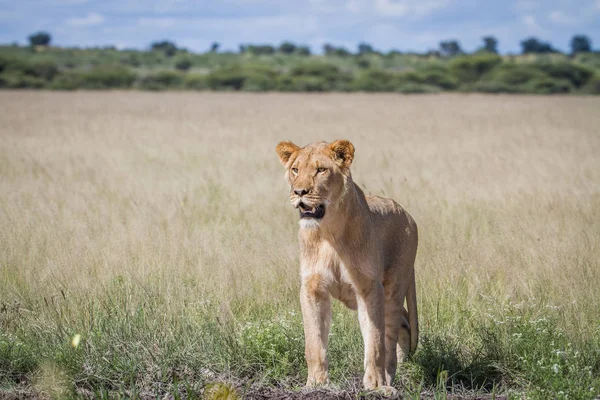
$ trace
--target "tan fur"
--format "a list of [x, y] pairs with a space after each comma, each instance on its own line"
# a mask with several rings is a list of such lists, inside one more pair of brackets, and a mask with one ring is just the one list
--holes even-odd
[[[305, 334], [305, 352], [308, 369], [307, 385], [323, 384], [328, 381], [327, 345], [331, 316], [330, 296], [338, 299], [351, 309], [357, 309], [364, 345], [364, 386], [369, 389], [392, 384], [398, 360], [402, 361], [417, 348], [418, 326], [414, 270], [414, 264], [417, 248], [417, 226], [411, 216], [393, 200], [376, 196], [367, 196], [352, 180], [350, 166], [354, 158], [354, 146], [347, 140], [339, 140], [332, 143], [320, 142], [301, 148], [290, 142], [280, 142], [276, 150], [287, 171], [286, 176], [291, 186], [290, 199], [295, 207], [314, 207], [325, 203], [325, 213], [322, 219], [301, 219], [299, 232], [301, 277], [301, 303]], [[408, 312], [403, 306], [406, 297]]]

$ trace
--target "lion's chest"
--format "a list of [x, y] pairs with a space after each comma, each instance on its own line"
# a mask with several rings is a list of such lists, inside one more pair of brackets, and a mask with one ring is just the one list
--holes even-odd
[[348, 307], [352, 309], [356, 309], [356, 296], [350, 276], [337, 250], [328, 241], [323, 241], [317, 246], [313, 247], [313, 254], [305, 254], [301, 263], [302, 271], [302, 275], [305, 279], [310, 276], [319, 276], [321, 283], [333, 297], [341, 301]]

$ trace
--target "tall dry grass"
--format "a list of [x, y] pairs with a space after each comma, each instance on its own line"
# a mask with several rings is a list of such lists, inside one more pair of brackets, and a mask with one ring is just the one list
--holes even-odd
[[[490, 355], [490, 381], [509, 389], [544, 391], [528, 374], [542, 372], [524, 367], [531, 352], [510, 341], [528, 332], [512, 322], [550, 321], [531, 338], [549, 329], [558, 359], [573, 346], [573, 365], [600, 372], [600, 354], [592, 346], [600, 343], [600, 112], [599, 98], [455, 95], [423, 96], [373, 95], [198, 94], [1, 92], [0, 101], [0, 302], [4, 307], [0, 317], [6, 343], [3, 385], [42, 388], [43, 371], [57, 367], [79, 388], [119, 388], [116, 382], [130, 376], [134, 386], [145, 388], [166, 380], [161, 365], [200, 380], [203, 370], [279, 381], [292, 374], [292, 382], [302, 381], [302, 343], [293, 344], [294, 354], [283, 357], [285, 346], [268, 342], [282, 332], [262, 322], [280, 319], [291, 324], [290, 332], [298, 331], [296, 214], [287, 201], [287, 187], [274, 148], [280, 139], [303, 145], [317, 140], [350, 139], [357, 147], [352, 176], [367, 192], [393, 197], [413, 215], [419, 226], [421, 240], [416, 265], [420, 319], [425, 340], [414, 381], [423, 386], [435, 380], [435, 369], [463, 369], [491, 337], [512, 352]], [[332, 367], [337, 380], [360, 373], [360, 339], [352, 314], [340, 309], [334, 324]], [[253, 345], [266, 340], [275, 361], [291, 363], [279, 371]], [[73, 352], [68, 345], [72, 333], [82, 333], [84, 348]], [[137, 347], [148, 348], [129, 360], [117, 352]], [[580, 385], [591, 396], [599, 389], [592, 377]], [[213, 342], [215, 335], [232, 334], [224, 343]], [[564, 366], [554, 359], [547, 360], [550, 370]], [[456, 366], [443, 354], [455, 352]], [[14, 355], [18, 343], [26, 354]], [[283, 343], [295, 334], [284, 331]], [[588, 354], [582, 362], [574, 352]], [[178, 356], [163, 363], [156, 358]]]

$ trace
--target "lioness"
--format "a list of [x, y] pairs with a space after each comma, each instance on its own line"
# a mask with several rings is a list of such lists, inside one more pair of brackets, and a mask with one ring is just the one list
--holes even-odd
[[[358, 310], [359, 323], [364, 342], [364, 386], [369, 389], [392, 384], [398, 360], [403, 361], [408, 354], [416, 349], [418, 340], [418, 326], [414, 266], [418, 240], [416, 223], [410, 215], [393, 200], [377, 196], [368, 196], [353, 182], [350, 170], [354, 155], [354, 147], [348, 140], [338, 140], [331, 143], [319, 142], [301, 148], [291, 142], [280, 142], [275, 150], [286, 169], [286, 175], [291, 187], [290, 199], [293, 206], [299, 210], [300, 217], [299, 228], [301, 278], [301, 300], [305, 337], [305, 354], [308, 367], [307, 385], [323, 384], [328, 381], [327, 345], [331, 318], [330, 295], [344, 303], [347, 307]], [[403, 306], [406, 297], [408, 312]]]

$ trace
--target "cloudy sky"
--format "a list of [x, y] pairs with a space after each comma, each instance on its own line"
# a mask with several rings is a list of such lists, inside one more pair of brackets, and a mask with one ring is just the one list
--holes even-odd
[[4, 0], [0, 0], [0, 43], [26, 43], [28, 34], [40, 30], [51, 32], [55, 44], [65, 46], [93, 46], [114, 45], [120, 48], [147, 48], [152, 41], [168, 39], [194, 51], [204, 51], [215, 41], [221, 43], [221, 49], [237, 50], [240, 43], [265, 43], [276, 44], [286, 40], [308, 45], [317, 53], [326, 42], [356, 50], [356, 43], [364, 41], [383, 51], [391, 49], [422, 51], [437, 48], [440, 40], [457, 39], [464, 49], [470, 51], [480, 46], [482, 35], [492, 35], [498, 38], [500, 52], [519, 52], [519, 41], [532, 35], [549, 42], [561, 50], [568, 50], [569, 39], [575, 34], [586, 34], [592, 39], [594, 48], [600, 48], [600, 0], [211, 0]]

